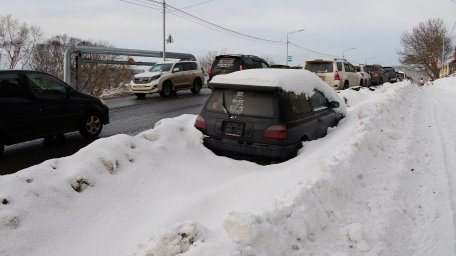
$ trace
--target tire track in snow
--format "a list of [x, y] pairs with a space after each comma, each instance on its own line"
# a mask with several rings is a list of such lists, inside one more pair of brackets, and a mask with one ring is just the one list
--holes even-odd
[[[448, 167], [445, 154], [440, 126], [441, 120], [437, 115], [446, 109], [436, 110], [435, 101], [445, 99], [444, 94], [437, 98], [432, 93], [433, 88], [425, 88], [417, 94], [406, 97], [408, 104], [415, 102], [416, 109], [412, 124], [409, 128], [410, 132], [405, 141], [407, 148], [403, 161], [404, 165], [400, 179], [401, 181], [393, 199], [398, 202], [398, 208], [391, 216], [390, 231], [393, 236], [392, 240], [403, 241], [403, 246], [399, 243], [394, 244], [389, 248], [391, 255], [438, 256], [446, 256], [455, 255], [454, 234], [454, 205], [451, 193], [451, 187], [447, 181], [448, 173]], [[405, 245], [407, 249], [400, 248]], [[448, 226], [453, 227], [448, 230]]]
[[[453, 255], [456, 255], [456, 182], [454, 172], [456, 169], [456, 162], [453, 157], [456, 156], [456, 145], [453, 140], [445, 140], [445, 138], [456, 138], [456, 128], [450, 120], [456, 116], [456, 111], [452, 108], [453, 100], [456, 96], [456, 91], [450, 91], [443, 88], [430, 88], [430, 89], [432, 93], [431, 95], [434, 113], [434, 123], [437, 129], [443, 158], [443, 165], [447, 179], [452, 213], [453, 241]], [[448, 94], [455, 96], [449, 98]], [[439, 102], [436, 102], [435, 99], [439, 99]], [[453, 155], [452, 159], [450, 155]]]

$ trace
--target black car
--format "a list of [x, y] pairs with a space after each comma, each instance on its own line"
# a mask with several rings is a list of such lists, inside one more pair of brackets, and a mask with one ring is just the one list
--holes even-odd
[[386, 74], [387, 72], [388, 78], [388, 82], [393, 83], [397, 82], [398, 78], [397, 80], [397, 74], [396, 70], [392, 67], [383, 67], [383, 68], [385, 72]]
[[102, 130], [103, 126], [109, 123], [108, 107], [102, 103], [100, 99], [78, 91], [59, 79], [53, 76], [42, 72], [18, 70], [5, 70], [0, 72], [0, 154], [3, 153], [4, 145], [9, 145], [39, 138], [44, 138], [78, 130], [85, 138], [94, 138], [98, 136]]
[[368, 72], [371, 76], [371, 84], [374, 85], [381, 85], [385, 82], [389, 82], [389, 77], [381, 65], [377, 64], [372, 64], [374, 65], [365, 65], [366, 68]]
[[249, 69], [266, 68], [270, 68], [269, 64], [263, 59], [259, 57], [252, 55], [237, 55], [232, 54], [230, 55], [222, 55], [216, 56], [211, 66], [208, 71], [209, 78], [208, 82], [215, 76], [220, 74], [224, 74], [231, 73], [237, 71]]
[[[340, 107], [341, 101], [329, 101], [322, 92], [316, 89], [312, 95], [300, 94], [284, 90], [282, 86], [270, 86], [254, 85], [250, 83], [239, 83], [235, 84], [223, 83], [212, 83], [213, 90], [195, 122], [195, 127], [204, 134], [204, 145], [218, 155], [223, 155], [238, 159], [243, 159], [262, 162], [281, 162], [294, 157], [302, 146], [303, 141], [313, 140], [325, 136], [328, 128], [336, 125], [344, 115], [334, 110]], [[304, 70], [277, 69], [269, 72], [270, 77], [275, 75], [270, 73], [284, 74], [291, 76], [297, 72], [309, 72]], [[296, 81], [304, 87], [316, 82], [328, 89], [325, 91], [336, 92], [313, 74], [315, 80], [311, 84], [301, 80]], [[264, 77], [265, 72], [261, 72], [257, 77]], [[239, 73], [248, 73], [248, 71], [236, 72]]]

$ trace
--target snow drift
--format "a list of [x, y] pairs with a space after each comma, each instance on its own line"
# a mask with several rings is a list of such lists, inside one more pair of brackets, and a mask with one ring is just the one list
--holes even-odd
[[392, 255], [455, 255], [455, 209], [456, 129], [456, 108], [452, 107], [456, 94], [456, 78], [436, 80], [433, 85], [420, 88], [408, 81], [384, 85], [373, 91], [367, 89], [342, 91], [340, 95], [347, 99], [347, 116], [322, 139], [305, 143], [298, 156], [281, 164], [262, 166], [246, 161], [238, 161], [215, 155], [202, 145], [202, 134], [193, 127], [194, 115], [162, 120], [152, 129], [135, 136], [120, 135], [98, 140], [70, 157], [50, 160], [13, 174], [0, 177], [0, 255], [148, 255], [161, 256], [184, 255], [188, 256], [215, 255], [227, 256], [242, 255], [268, 256], [291, 255], [371, 256]]

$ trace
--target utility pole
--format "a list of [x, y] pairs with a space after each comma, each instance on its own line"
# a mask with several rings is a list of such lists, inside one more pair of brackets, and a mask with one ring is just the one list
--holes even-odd
[[166, 59], [165, 55], [166, 49], [166, 38], [165, 34], [166, 34], [165, 28], [166, 16], [165, 18], [166, 14], [166, 4], [165, 0], [163, 0], [163, 41], [162, 39], [163, 45], [163, 61], [167, 60]]

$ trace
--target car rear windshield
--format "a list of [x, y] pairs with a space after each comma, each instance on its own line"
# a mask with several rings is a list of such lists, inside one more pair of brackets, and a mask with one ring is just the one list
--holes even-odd
[[225, 113], [228, 115], [236, 115], [243, 116], [262, 117], [271, 118], [275, 117], [275, 102], [273, 93], [243, 90], [223, 89], [216, 89], [211, 94], [206, 105], [206, 110], [212, 112]]
[[227, 56], [225, 57], [217, 57], [214, 62], [212, 67], [213, 71], [219, 71], [217, 70], [228, 72], [240, 71], [241, 62], [241, 58], [233, 56]]
[[331, 62], [307, 62], [305, 68], [307, 70], [316, 73], [324, 73], [333, 72], [333, 63]]

